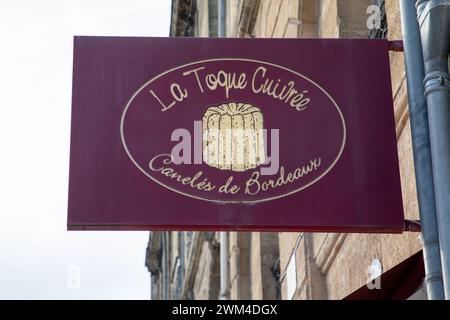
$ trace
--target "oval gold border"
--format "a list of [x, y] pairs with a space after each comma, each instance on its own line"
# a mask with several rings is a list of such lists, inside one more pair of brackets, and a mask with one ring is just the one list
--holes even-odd
[[[253, 204], [265, 202], [283, 198], [303, 190], [309, 187], [317, 182], [330, 172], [342, 155], [345, 145], [347, 136], [345, 119], [338, 105], [328, 92], [315, 82], [307, 77], [286, 67], [262, 61], [252, 59], [238, 58], [216, 58], [193, 62], [176, 67], [159, 74], [141, 86], [132, 96], [129, 100], [122, 114], [120, 125], [120, 133], [123, 146], [128, 156], [135, 166], [143, 173], [152, 180], [162, 186], [172, 191], [185, 196], [195, 199], [210, 202], [224, 204]], [[124, 122], [128, 110], [135, 97], [148, 85], [154, 81], [167, 74], [178, 69], [189, 66], [214, 61], [241, 61], [265, 64], [269, 66], [279, 68], [292, 73], [310, 82], [322, 91], [332, 102], [336, 108], [341, 119], [343, 127], [343, 136], [341, 148], [336, 158], [330, 166], [319, 177], [307, 184], [290, 192], [277, 196], [255, 200], [213, 200], [190, 194], [177, 190], [161, 182], [157, 179], [153, 177], [147, 172], [141, 168], [139, 164], [135, 161], [127, 147], [123, 131]]]

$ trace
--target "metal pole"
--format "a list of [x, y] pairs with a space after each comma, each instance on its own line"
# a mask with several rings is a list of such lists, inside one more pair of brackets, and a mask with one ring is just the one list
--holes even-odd
[[424, 73], [423, 58], [420, 31], [414, 2], [410, 0], [400, 0], [400, 7], [404, 44], [406, 73], [408, 92], [408, 102], [411, 127], [416, 183], [422, 232], [421, 236], [425, 269], [425, 283], [429, 300], [440, 300], [444, 299], [438, 232], [432, 168], [427, 107], [423, 85]]
[[432, 161], [435, 194], [442, 267], [445, 299], [450, 300], [450, 79], [448, 67], [448, 60], [450, 41], [450, 0], [435, 0], [425, 1], [421, 0], [417, 2], [420, 12], [419, 21], [420, 25], [425, 71], [425, 95], [427, 99]]
[[168, 283], [169, 269], [168, 262], [169, 264], [168, 255], [168, 244], [167, 233], [169, 232], [162, 232], [162, 279], [163, 283], [162, 288], [162, 300], [168, 300]]
[[[229, 236], [228, 232], [220, 232], [220, 297], [218, 297], [222, 300], [229, 300], [229, 258], [228, 260], [229, 252]], [[226, 0], [218, 0], [218, 37], [226, 37]]]
[[218, 0], [218, 37], [226, 37], [226, 0]]
[[229, 300], [229, 264], [228, 258], [229, 250], [229, 245], [228, 232], [220, 232], [220, 295], [219, 300]]

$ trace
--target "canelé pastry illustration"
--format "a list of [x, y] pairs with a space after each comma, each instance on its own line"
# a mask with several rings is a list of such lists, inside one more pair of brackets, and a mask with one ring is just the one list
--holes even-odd
[[203, 161], [210, 166], [223, 170], [228, 170], [240, 172], [255, 168], [265, 162], [265, 154], [263, 128], [263, 116], [259, 108], [246, 103], [230, 103], [209, 107], [203, 116], [203, 122], [202, 126], [203, 136]]

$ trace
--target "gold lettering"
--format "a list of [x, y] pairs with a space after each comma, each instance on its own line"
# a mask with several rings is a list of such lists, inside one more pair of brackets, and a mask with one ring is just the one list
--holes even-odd
[[258, 179], [260, 175], [258, 171], [255, 171], [252, 175], [250, 179], [248, 180], [247, 181], [245, 185], [245, 193], [249, 195], [255, 195], [259, 193], [260, 189], [260, 184], [258, 180]]
[[198, 71], [203, 70], [206, 68], [204, 67], [200, 67], [198, 68], [184, 72], [183, 71], [183, 76], [186, 76], [192, 74], [193, 72], [197, 81], [197, 83], [201, 92], [203, 93], [204, 91], [203, 87], [200, 80], [198, 73]]
[[265, 181], [260, 181], [260, 175], [258, 171], [254, 172], [250, 178], [246, 182], [245, 187], [245, 193], [249, 195], [255, 195], [262, 191], [267, 191], [271, 189], [279, 188], [294, 182], [307, 175], [319, 169], [321, 165], [321, 158], [318, 158], [311, 160], [309, 164], [298, 168], [291, 172], [285, 175], [285, 168], [281, 166], [277, 179], [269, 179]]
[[261, 85], [257, 90], [255, 86], [255, 81], [256, 77], [260, 71], [261, 73], [262, 71], [262, 77], [265, 77], [265, 72], [266, 74], [267, 69], [263, 67], [258, 67], [255, 72], [252, 79], [252, 89], [254, 93], [260, 93], [263, 89], [264, 85]]
[[210, 90], [216, 90], [219, 86], [225, 89], [226, 98], [229, 98], [229, 93], [231, 89], [245, 89], [247, 85], [246, 74], [242, 73], [237, 77], [236, 73], [226, 73], [224, 70], [220, 70], [217, 75], [211, 74], [206, 75], [206, 84]]
[[163, 112], [169, 109], [175, 105], [176, 101], [174, 101], [168, 105], [164, 105], [166, 104], [158, 97], [154, 91], [150, 89], [150, 92], [153, 96], [160, 104], [162, 106], [162, 110]]
[[[177, 172], [172, 168], [167, 166], [172, 165], [173, 161], [170, 154], [161, 154], [156, 156], [149, 161], [149, 167], [151, 171], [157, 172], [166, 177], [176, 181], [182, 184], [190, 187], [194, 189], [206, 191], [213, 191], [216, 187], [206, 178], [199, 182], [197, 182], [203, 175], [202, 171], [197, 172], [193, 177], [184, 176]], [[157, 162], [160, 162], [164, 165], [156, 165]]]
[[236, 185], [231, 186], [231, 189], [230, 186], [233, 181], [233, 176], [230, 176], [226, 183], [219, 188], [219, 192], [222, 193], [229, 194], [227, 193], [235, 194], [239, 192], [240, 189], [241, 188]]

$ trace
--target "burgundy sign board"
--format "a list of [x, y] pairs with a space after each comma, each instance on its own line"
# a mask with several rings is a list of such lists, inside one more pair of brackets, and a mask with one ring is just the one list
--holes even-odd
[[396, 143], [387, 40], [239, 39], [75, 37], [74, 52], [72, 119], [68, 219], [68, 229], [177, 230], [246, 230], [360, 232], [402, 232], [404, 224]]

